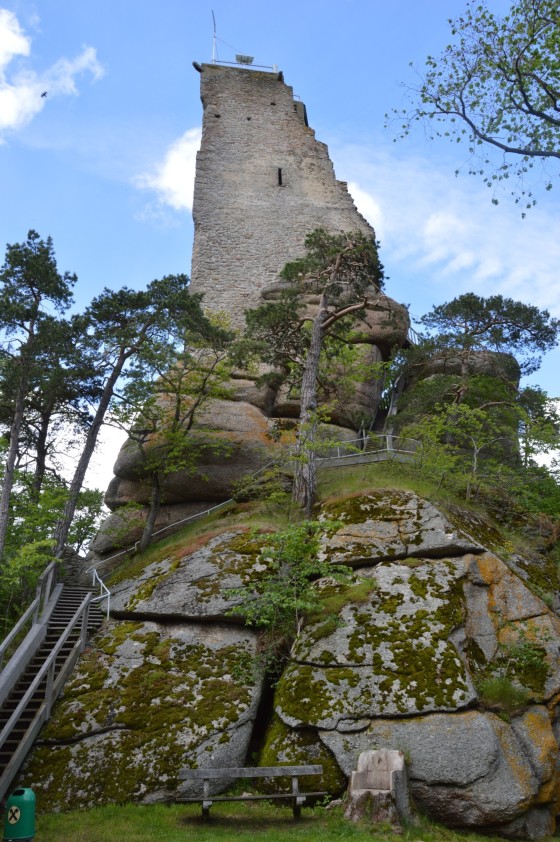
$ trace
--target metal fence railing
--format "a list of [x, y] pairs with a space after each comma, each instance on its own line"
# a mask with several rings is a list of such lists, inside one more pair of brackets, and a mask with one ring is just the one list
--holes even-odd
[[315, 452], [318, 467], [325, 466], [325, 462], [343, 461], [348, 464], [352, 464], [352, 461], [362, 463], [368, 460], [373, 461], [395, 457], [402, 455], [413, 457], [421, 445], [417, 440], [388, 434], [370, 434], [364, 437], [341, 443], [332, 444], [326, 443], [324, 447], [319, 446]]
[[0, 644], [0, 671], [2, 670], [6, 656], [9, 658], [26, 634], [44, 613], [58, 579], [58, 563], [53, 560], [43, 572], [37, 585], [35, 598], [25, 612]]
[[[87, 636], [89, 608], [92, 596], [88, 593], [42, 665], [0, 733], [0, 750], [15, 732], [22, 733], [17, 745], [0, 776], [0, 801], [3, 799], [42, 726], [49, 718], [52, 706], [86, 644]], [[74, 633], [78, 634], [62, 664], [57, 667], [57, 660], [69, 638]], [[39, 707], [31, 717], [25, 717], [31, 700], [40, 701]], [[19, 723], [24, 722], [24, 730]]]

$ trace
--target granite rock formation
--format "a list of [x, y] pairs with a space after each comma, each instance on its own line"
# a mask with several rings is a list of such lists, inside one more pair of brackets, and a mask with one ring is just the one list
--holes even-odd
[[[501, 535], [479, 517], [451, 508], [443, 510], [409, 492], [385, 489], [323, 504], [319, 517], [340, 520], [338, 530], [324, 540], [321, 552], [334, 563], [349, 563], [352, 578], [343, 583], [327, 578], [316, 583], [325, 611], [309, 620], [296, 641], [270, 705], [252, 665], [257, 635], [228, 612], [237, 602], [230, 589], [258, 582], [268, 569], [260, 554], [262, 540], [237, 526], [224, 526], [143, 566], [141, 559], [114, 575], [112, 621], [86, 653], [44, 733], [27, 769], [26, 781], [51, 810], [129, 799], [143, 802], [176, 800], [186, 793], [176, 776], [183, 765], [243, 765], [252, 734], [261, 734], [260, 761], [264, 766], [288, 762], [321, 762], [325, 769], [324, 783], [334, 796], [341, 793], [361, 751], [380, 748], [397, 749], [406, 755], [412, 798], [423, 811], [446, 824], [521, 838], [539, 838], [553, 831], [558, 796], [560, 666], [558, 661], [559, 619], [540, 597], [530, 563], [510, 565], [500, 554]], [[498, 702], [488, 694], [493, 682], [505, 687], [512, 699]]]

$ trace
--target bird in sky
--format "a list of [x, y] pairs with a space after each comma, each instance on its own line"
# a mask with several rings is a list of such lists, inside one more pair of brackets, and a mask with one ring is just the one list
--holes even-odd
[[41, 98], [46, 98], [48, 94], [47, 90], [46, 92], [45, 90], [43, 93], [42, 91]]

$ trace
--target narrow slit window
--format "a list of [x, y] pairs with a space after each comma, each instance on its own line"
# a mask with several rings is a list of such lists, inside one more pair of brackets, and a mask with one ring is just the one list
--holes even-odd
[[283, 175], [282, 168], [278, 168], [278, 186], [282, 186], [283, 182]]

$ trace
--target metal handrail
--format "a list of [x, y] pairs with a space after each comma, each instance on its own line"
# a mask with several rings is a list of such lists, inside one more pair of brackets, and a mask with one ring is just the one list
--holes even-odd
[[[235, 498], [230, 498], [203, 511], [168, 524], [152, 534], [152, 538], [172, 528], [188, 522], [193, 521], [208, 515], [229, 504], [234, 502]], [[371, 451], [363, 448], [364, 442], [374, 437], [370, 435], [367, 439], [357, 438], [338, 446], [338, 450], [350, 447], [355, 447], [355, 453], [329, 457], [317, 457], [319, 461], [323, 459], [338, 458], [343, 459], [349, 456], [358, 456]], [[138, 550], [139, 541], [134, 544], [108, 557], [101, 559], [86, 569], [85, 573], [93, 573], [95, 579], [96, 567], [98, 563], [104, 564]], [[396, 451], [391, 442], [400, 437], [389, 434], [380, 434], [375, 438], [386, 439], [386, 450], [390, 452]], [[274, 459], [250, 476], [254, 479], [274, 464], [278, 464], [278, 460]], [[397, 448], [396, 452], [414, 454], [416, 448], [407, 450]], [[405, 439], [412, 442], [419, 447], [421, 443], [412, 439]], [[290, 450], [295, 453], [295, 446]]]
[[410, 343], [414, 345], [421, 344], [424, 338], [422, 335], [411, 326], [409, 326], [407, 333], [407, 338]]
[[[85, 646], [87, 638], [87, 626], [91, 594], [88, 593], [75, 613], [57, 642], [51, 651], [27, 690], [0, 733], [0, 747], [6, 741], [31, 699], [36, 694], [45, 678], [44, 698], [41, 705], [0, 778], [0, 800], [4, 797], [18, 769], [25, 757], [43, 723], [49, 718], [52, 706], [61, 690], [65, 680]], [[80, 635], [55, 677], [56, 660], [64, 644], [76, 626], [81, 623]]]
[[3, 668], [4, 656], [10, 645], [24, 629], [29, 619], [32, 617], [32, 623], [36, 623], [40, 615], [44, 613], [50, 597], [56, 584], [56, 574], [58, 567], [58, 563], [54, 560], [45, 569], [41, 575], [36, 588], [36, 596], [28, 608], [20, 618], [4, 640], [0, 644], [0, 670]]
[[[152, 533], [152, 538], [166, 531], [171, 528], [203, 517], [218, 510], [223, 507], [235, 501], [233, 497], [221, 502], [210, 508], [187, 517], [173, 522]], [[137, 551], [140, 542], [135, 542], [135, 544], [111, 556], [101, 559], [100, 563], [104, 564], [126, 554]], [[273, 465], [277, 464], [279, 460], [275, 459], [267, 463], [257, 471], [250, 475], [254, 479]], [[90, 566], [85, 572], [90, 573], [96, 570], [96, 564]]]
[[111, 593], [110, 591], [99, 575], [95, 567], [92, 572], [93, 576], [93, 587], [99, 586], [100, 592], [99, 596], [92, 598], [92, 602], [95, 603], [101, 602], [103, 599], [107, 599], [106, 616], [108, 621], [110, 614], [110, 603]]
[[[396, 436], [389, 433], [370, 435], [366, 437], [358, 438], [334, 445], [325, 445], [331, 452], [322, 455], [320, 445], [315, 454], [318, 463], [323, 459], [344, 459], [374, 453], [384, 452], [413, 453], [422, 445], [418, 440]], [[369, 446], [377, 440], [383, 446]], [[411, 446], [406, 447], [398, 442], [410, 443]], [[294, 447], [291, 452], [296, 452]], [[345, 452], [351, 449], [351, 453]]]

